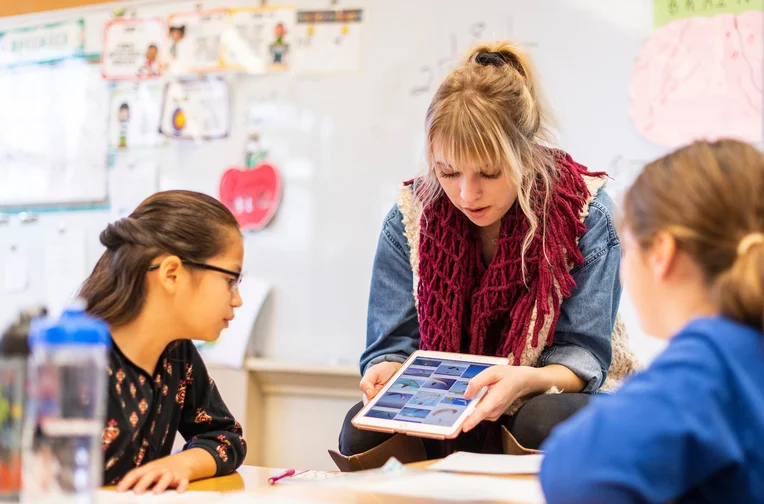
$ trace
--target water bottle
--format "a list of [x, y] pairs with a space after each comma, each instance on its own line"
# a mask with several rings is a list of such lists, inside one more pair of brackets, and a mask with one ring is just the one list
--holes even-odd
[[85, 314], [82, 306], [75, 306], [64, 311], [59, 319], [41, 318], [33, 321], [30, 332], [29, 390], [24, 432], [23, 472], [21, 501], [38, 504], [57, 503], [87, 504], [95, 502], [97, 489], [102, 485], [103, 469], [102, 453], [100, 441], [106, 413], [108, 351], [111, 343], [108, 327], [105, 323]]
[[21, 466], [22, 452], [21, 441], [23, 418], [23, 407], [27, 380], [26, 366], [29, 353], [28, 338], [30, 324], [32, 319], [44, 313], [43, 309], [35, 308], [21, 313], [16, 322], [0, 335], [0, 502], [18, 502], [21, 485]]

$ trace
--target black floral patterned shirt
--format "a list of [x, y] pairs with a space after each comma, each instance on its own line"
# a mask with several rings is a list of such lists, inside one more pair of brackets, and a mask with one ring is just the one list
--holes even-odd
[[223, 401], [198, 352], [191, 341], [181, 340], [170, 344], [161, 355], [152, 377], [134, 364], [113, 344], [110, 353], [107, 417], [102, 439], [105, 484], [115, 484], [131, 470], [156, 459], [170, 455], [177, 431], [187, 440], [184, 449], [202, 448], [213, 456], [217, 464], [217, 476], [233, 473], [243, 462], [246, 454], [246, 444], [242, 436], [242, 427], [234, 419]]

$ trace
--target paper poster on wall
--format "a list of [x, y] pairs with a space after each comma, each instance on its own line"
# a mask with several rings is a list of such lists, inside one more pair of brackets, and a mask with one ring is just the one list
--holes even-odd
[[76, 296], [78, 289], [87, 277], [87, 270], [86, 253], [87, 249], [85, 232], [81, 229], [64, 229], [48, 235], [45, 240], [45, 279], [47, 283], [46, 290], [45, 305], [51, 314], [59, 314], [63, 308], [71, 303]]
[[165, 24], [161, 18], [117, 18], [108, 22], [104, 29], [104, 48], [102, 60], [102, 73], [105, 78], [111, 80], [135, 80], [157, 78], [162, 74], [163, 64], [160, 60], [160, 55], [165, 42]]
[[233, 213], [242, 229], [249, 230], [259, 230], [265, 228], [274, 216], [281, 202], [282, 184], [280, 172], [272, 165], [267, 163], [263, 163], [251, 168], [240, 168], [236, 167], [228, 169], [221, 178], [219, 193], [221, 202]]
[[223, 66], [245, 71], [254, 74], [270, 72], [283, 72], [290, 68], [291, 53], [294, 49], [293, 36], [294, 38], [295, 11], [292, 7], [274, 6], [270, 7], [237, 9], [232, 9], [228, 27], [223, 35]]
[[761, 0], [653, 0], [654, 10], [654, 27], [658, 28], [676, 20], [690, 18], [700, 16], [706, 16], [710, 17], [719, 14], [740, 14], [747, 11], [756, 10], [760, 11], [764, 10], [764, 2]]
[[4, 288], [7, 293], [16, 294], [26, 291], [29, 283], [29, 276], [28, 253], [19, 245], [13, 244], [7, 250], [4, 259]]
[[72, 58], [89, 57], [98, 55], [86, 55], [84, 50], [85, 36], [85, 23], [83, 19], [65, 21], [0, 32], [0, 67], [6, 67], [24, 64], [37, 63], [50, 63]]
[[147, 153], [139, 156], [127, 154], [116, 156], [113, 165], [109, 171], [109, 196], [110, 218], [115, 220], [128, 217], [144, 199], [157, 191], [159, 186], [158, 165], [156, 158]]
[[716, 139], [722, 137], [732, 137], [759, 143], [764, 135], [763, 103], [764, 97], [764, 16], [761, 11], [750, 10], [739, 14], [719, 14], [712, 17], [698, 16], [676, 20], [657, 29], [642, 48], [632, 70], [630, 86], [631, 107], [630, 111], [636, 127], [645, 137], [657, 144], [671, 147], [685, 144], [697, 139]]
[[227, 25], [229, 13], [228, 9], [218, 9], [174, 14], [169, 16], [166, 28], [170, 40], [167, 50], [168, 71], [172, 73], [189, 73], [217, 71], [221, 68], [221, 37]]
[[296, 45], [292, 61], [294, 72], [304, 74], [331, 73], [357, 71], [360, 67], [363, 24], [363, 9], [347, 10], [298, 11], [294, 38]]
[[164, 86], [158, 81], [131, 82], [121, 82], [112, 86], [110, 100], [109, 137], [109, 148], [118, 149], [156, 147], [165, 139], [159, 132], [161, 113], [162, 98]]
[[46, 205], [60, 208], [71, 205], [88, 206], [105, 202], [107, 196], [106, 169], [108, 142], [108, 84], [102, 78], [98, 67], [76, 59], [53, 64], [24, 66], [0, 72], [0, 108], [3, 117], [0, 126], [0, 206], [13, 208]]
[[206, 77], [208, 78], [178, 79], [167, 83], [164, 92], [160, 130], [163, 135], [173, 138], [181, 138], [197, 140], [212, 140], [226, 137], [230, 129], [230, 103], [228, 83], [222, 77]]

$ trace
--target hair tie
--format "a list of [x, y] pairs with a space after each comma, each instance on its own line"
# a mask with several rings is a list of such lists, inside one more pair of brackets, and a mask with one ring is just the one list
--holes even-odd
[[499, 52], [480, 52], [475, 58], [475, 62], [483, 66], [493, 66], [500, 67], [507, 63], [503, 54]]
[[764, 244], [764, 233], [760, 232], [753, 232], [745, 236], [739, 243], [737, 250], [738, 256], [742, 256], [746, 254], [751, 248], [755, 246]]

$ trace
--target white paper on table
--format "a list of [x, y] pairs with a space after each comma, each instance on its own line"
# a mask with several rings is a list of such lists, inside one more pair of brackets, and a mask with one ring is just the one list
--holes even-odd
[[151, 159], [135, 159], [127, 155], [127, 157], [117, 156], [114, 165], [109, 171], [109, 194], [111, 218], [115, 220], [126, 217], [146, 198], [158, 190], [158, 165], [156, 161]]
[[122, 493], [106, 490], [98, 490], [96, 500], [97, 504], [200, 504], [209, 504], [211, 498], [217, 497], [221, 497], [221, 493], [215, 492], [188, 491], [183, 493], [179, 493], [174, 491], [167, 491], [157, 495], [148, 492], [138, 495], [131, 491]]
[[215, 364], [238, 368], [242, 367], [246, 355], [249, 338], [259, 313], [270, 292], [271, 285], [260, 278], [245, 276], [239, 286], [239, 293], [244, 304], [235, 311], [235, 318], [231, 322], [229, 327], [223, 331], [216, 342], [200, 344], [198, 348], [207, 365]]
[[486, 454], [463, 452], [457, 452], [431, 465], [427, 469], [435, 471], [472, 473], [479, 474], [500, 474], [505, 475], [538, 474], [544, 455], [518, 455]]
[[20, 245], [13, 245], [8, 248], [5, 256], [4, 287], [6, 292], [11, 293], [19, 293], [23, 292], [27, 289], [29, 278], [28, 263], [26, 255]]
[[544, 503], [545, 499], [539, 482], [535, 480], [514, 479], [485, 476], [474, 476], [428, 471], [406, 471], [402, 473], [393, 473], [385, 475], [375, 474], [371, 478], [355, 477], [340, 478], [325, 482], [326, 487], [350, 489], [366, 493], [388, 494], [448, 501], [476, 502], [481, 501], [524, 503]]
[[46, 241], [45, 261], [47, 289], [46, 300], [46, 306], [51, 314], [57, 314], [73, 299], [80, 286], [86, 278], [86, 243], [84, 230], [79, 229], [66, 229], [49, 236]]

